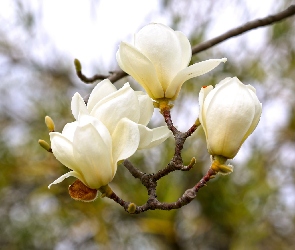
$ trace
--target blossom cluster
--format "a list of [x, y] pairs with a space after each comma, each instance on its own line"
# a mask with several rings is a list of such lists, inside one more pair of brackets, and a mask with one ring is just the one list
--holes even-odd
[[[56, 158], [71, 171], [63, 175], [48, 186], [56, 184], [71, 176], [76, 177], [81, 184], [92, 190], [99, 190], [111, 182], [116, 172], [118, 163], [134, 154], [137, 150], [154, 147], [165, 141], [173, 133], [165, 126], [152, 129], [147, 127], [154, 110], [154, 103], [168, 103], [176, 99], [184, 82], [192, 78], [206, 73], [212, 70], [222, 62], [226, 62], [227, 58], [217, 59], [211, 59], [188, 66], [191, 60], [192, 52], [190, 43], [185, 35], [162, 24], [153, 23], [144, 27], [135, 35], [133, 45], [122, 41], [116, 56], [119, 66], [142, 86], [147, 94], [139, 91], [134, 91], [127, 82], [119, 91], [108, 79], [99, 82], [93, 90], [86, 104], [80, 94], [76, 93], [72, 99], [71, 108], [75, 121], [65, 125], [62, 133], [50, 131], [51, 149]], [[200, 87], [199, 99], [200, 111], [199, 119], [205, 133], [208, 151], [213, 160], [219, 161], [219, 167], [215, 168], [216, 172], [227, 173], [232, 171], [231, 166], [225, 164], [227, 159], [231, 159], [235, 157], [243, 143], [256, 127], [261, 116], [262, 106], [257, 97], [255, 88], [250, 85], [245, 85], [236, 77], [224, 79], [213, 88], [213, 86]]]

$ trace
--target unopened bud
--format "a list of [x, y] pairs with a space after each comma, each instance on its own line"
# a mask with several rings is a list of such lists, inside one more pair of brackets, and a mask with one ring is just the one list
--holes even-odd
[[74, 59], [74, 63], [76, 71], [79, 72], [82, 70], [82, 66], [79, 60], [78, 59]]
[[52, 152], [52, 150], [50, 146], [45, 140], [39, 139], [38, 144], [39, 142], [39, 145], [47, 151], [50, 152]]
[[45, 118], [45, 123], [49, 131], [50, 132], [54, 132], [55, 128], [55, 125], [51, 117], [47, 116]]
[[131, 202], [128, 206], [127, 211], [128, 213], [133, 214], [136, 210], [136, 204], [132, 203]]

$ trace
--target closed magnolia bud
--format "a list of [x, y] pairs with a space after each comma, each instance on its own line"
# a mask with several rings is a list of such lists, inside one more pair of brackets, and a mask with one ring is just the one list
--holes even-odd
[[246, 139], [255, 129], [259, 121], [262, 110], [262, 105], [257, 98], [255, 88], [250, 85], [244, 85], [238, 78], [234, 77], [235, 78], [227, 78], [220, 82], [214, 89], [211, 85], [202, 88], [199, 95], [200, 111], [200, 121], [204, 129], [206, 137], [208, 150], [211, 155], [219, 155], [229, 159], [233, 159]]
[[45, 123], [49, 131], [50, 132], [54, 132], [55, 128], [55, 125], [51, 117], [47, 116], [45, 118]]

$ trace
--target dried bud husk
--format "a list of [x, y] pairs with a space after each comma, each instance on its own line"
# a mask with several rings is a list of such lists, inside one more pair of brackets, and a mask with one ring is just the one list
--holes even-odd
[[73, 184], [69, 186], [68, 190], [71, 197], [72, 198], [79, 201], [89, 202], [93, 201], [97, 198], [98, 194], [98, 190], [89, 188], [82, 182], [78, 179], [73, 183]]

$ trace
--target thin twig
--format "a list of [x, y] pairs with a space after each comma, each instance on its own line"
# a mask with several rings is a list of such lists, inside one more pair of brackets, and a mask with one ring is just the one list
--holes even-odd
[[124, 160], [123, 164], [128, 170], [132, 175], [135, 178], [141, 179], [145, 173], [142, 172], [138, 169], [134, 167], [130, 161], [126, 159], [127, 160]]
[[219, 36], [205, 42], [201, 43], [197, 45], [192, 48], [192, 53], [193, 55], [212, 47], [215, 45], [220, 43], [228, 39], [242, 34], [246, 32], [254, 29], [272, 24], [276, 22], [278, 22], [295, 14], [295, 5], [291, 5], [285, 10], [276, 14], [277, 15], [271, 15], [261, 19], [257, 19], [249, 22], [231, 30], [230, 30], [223, 34]]
[[[137, 214], [150, 210], [154, 210], [156, 209], [163, 210], [168, 210], [177, 209], [182, 207], [190, 203], [196, 196], [198, 192], [202, 187], [206, 186], [206, 183], [210, 181], [210, 179], [216, 175], [216, 172], [210, 168], [207, 173], [203, 177], [193, 188], [189, 189], [187, 189], [184, 193], [176, 202], [170, 203], [162, 203], [157, 200], [156, 195], [155, 193], [151, 196], [145, 204], [141, 206], [137, 206], [134, 212], [132, 213]], [[107, 197], [113, 200], [120, 205], [128, 212], [128, 207], [130, 203], [130, 202], [125, 201], [120, 198], [114, 193]]]
[[105, 79], [109, 77], [109, 75], [97, 74], [91, 77], [87, 77], [81, 72], [83, 71], [76, 71], [76, 73], [80, 80], [87, 84], [90, 83], [90, 84], [96, 82], [96, 81]]

